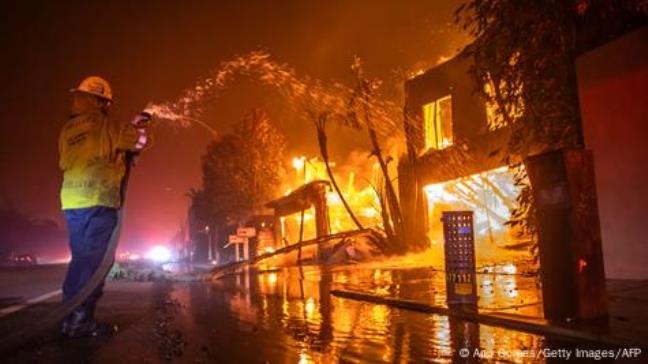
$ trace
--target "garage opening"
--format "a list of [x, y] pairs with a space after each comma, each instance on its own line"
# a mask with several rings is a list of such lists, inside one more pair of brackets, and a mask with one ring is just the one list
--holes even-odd
[[514, 183], [514, 174], [507, 166], [441, 183], [426, 185], [423, 189], [426, 197], [427, 209], [427, 237], [434, 253], [434, 257], [443, 260], [443, 226], [441, 220], [443, 211], [460, 211], [469, 210], [474, 212], [474, 227], [476, 256], [478, 265], [488, 263], [508, 262], [529, 257], [528, 248], [532, 242], [530, 236], [521, 229], [507, 224], [510, 219], [512, 211], [517, 207], [517, 198], [520, 188]]

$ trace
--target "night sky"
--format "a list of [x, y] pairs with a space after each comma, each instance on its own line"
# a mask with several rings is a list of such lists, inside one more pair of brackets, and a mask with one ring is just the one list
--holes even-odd
[[[467, 40], [451, 22], [453, 10], [460, 1], [143, 1], [41, 1], [3, 1], [0, 10], [1, 79], [0, 96], [0, 200], [12, 202], [17, 208], [33, 217], [54, 219], [62, 223], [57, 196], [61, 177], [57, 164], [57, 140], [60, 127], [66, 119], [69, 99], [68, 90], [86, 76], [96, 74], [112, 83], [116, 101], [111, 114], [115, 119], [129, 119], [150, 101], [161, 102], [174, 99], [187, 87], [232, 56], [259, 49], [268, 50], [277, 60], [290, 64], [301, 75], [349, 81], [348, 67], [354, 53], [363, 57], [370, 74], [385, 79], [389, 87], [398, 87], [395, 70], [410, 70], [433, 65], [442, 57], [452, 56]], [[209, 138], [200, 128], [180, 129], [159, 125], [154, 127], [155, 145], [140, 160], [131, 180], [122, 247], [131, 248], [165, 242], [175, 233], [186, 216], [187, 190], [200, 185], [200, 157]], [[258, 106], [267, 110], [288, 136], [289, 151], [316, 154], [314, 132], [306, 122], [283, 115], [276, 95], [244, 80], [223, 93], [206, 114], [206, 121], [220, 131], [226, 131], [249, 107]], [[346, 138], [340, 137], [333, 143], [334, 157], [340, 161], [351, 148]]]

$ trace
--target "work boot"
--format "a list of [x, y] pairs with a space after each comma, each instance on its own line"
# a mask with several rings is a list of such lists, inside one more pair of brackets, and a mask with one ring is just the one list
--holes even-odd
[[65, 336], [69, 336], [69, 335], [73, 328], [79, 327], [86, 321], [88, 321], [88, 315], [87, 311], [81, 308], [77, 308], [66, 316], [62, 322], [60, 330], [61, 335]]
[[97, 323], [87, 309], [83, 308], [78, 308], [68, 315], [61, 325], [61, 334], [66, 337], [74, 338], [85, 337], [94, 337], [106, 335], [116, 332], [116, 327], [117, 326], [103, 323]]
[[68, 336], [68, 335], [70, 331], [70, 325], [66, 317], [61, 323], [60, 330], [60, 334], [63, 336]]
[[112, 335], [112, 334], [116, 333], [116, 326], [111, 324], [103, 323], [99, 323], [93, 320], [94, 321], [87, 322], [80, 326], [74, 327], [69, 330], [66, 336], [70, 338], [95, 337]]

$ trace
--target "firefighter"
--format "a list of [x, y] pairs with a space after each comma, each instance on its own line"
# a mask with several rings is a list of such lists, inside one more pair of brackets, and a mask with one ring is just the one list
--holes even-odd
[[[110, 85], [103, 78], [92, 76], [83, 80], [77, 88], [71, 90], [71, 105], [69, 118], [62, 128], [59, 138], [59, 165], [64, 174], [60, 195], [61, 205], [68, 229], [71, 259], [63, 285], [63, 303], [67, 302], [84, 287], [100, 264], [118, 222], [117, 212], [121, 205], [121, 185], [126, 169], [126, 152], [137, 153], [142, 149], [145, 137], [142, 126], [148, 123], [147, 115], [138, 115], [133, 122], [120, 124], [110, 120], [108, 116], [113, 97]], [[94, 318], [95, 307], [102, 294], [104, 284], [103, 280], [84, 302], [64, 319], [61, 325], [61, 334], [70, 337], [96, 336], [111, 333], [114, 328], [110, 325], [97, 323]]]

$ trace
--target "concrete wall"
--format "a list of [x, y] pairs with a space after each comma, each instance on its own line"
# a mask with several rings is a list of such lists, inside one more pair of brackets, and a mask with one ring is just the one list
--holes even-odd
[[637, 278], [648, 279], [648, 47], [648, 28], [643, 28], [587, 53], [577, 60], [580, 100], [586, 147], [593, 150], [606, 275], [609, 278]]

